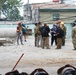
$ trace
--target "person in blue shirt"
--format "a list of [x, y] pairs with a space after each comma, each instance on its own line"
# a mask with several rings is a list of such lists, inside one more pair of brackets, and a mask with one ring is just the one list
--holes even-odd
[[51, 47], [53, 44], [55, 40], [55, 45], [57, 45], [57, 39], [56, 34], [57, 28], [55, 24], [54, 24], [52, 29], [51, 30]]
[[26, 27], [23, 23], [22, 26], [22, 33], [24, 37], [25, 43], [26, 41]]

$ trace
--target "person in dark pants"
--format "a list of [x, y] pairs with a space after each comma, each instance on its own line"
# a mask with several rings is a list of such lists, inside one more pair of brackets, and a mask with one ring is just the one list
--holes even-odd
[[65, 46], [65, 42], [66, 34], [66, 25], [65, 27], [64, 22], [61, 22], [62, 27], [61, 27], [64, 32], [64, 35], [62, 39], [62, 46]]
[[34, 43], [36, 47], [37, 45], [37, 33], [38, 27], [38, 23], [35, 23], [34, 32], [35, 42]]
[[57, 45], [57, 41], [56, 30], [56, 25], [53, 25], [53, 28], [51, 30], [51, 47], [53, 44], [55, 40], [55, 45]]
[[57, 40], [57, 48], [55, 49], [61, 49], [62, 43], [62, 37], [64, 36], [64, 32], [61, 28], [59, 24], [58, 23], [58, 28], [56, 32]]

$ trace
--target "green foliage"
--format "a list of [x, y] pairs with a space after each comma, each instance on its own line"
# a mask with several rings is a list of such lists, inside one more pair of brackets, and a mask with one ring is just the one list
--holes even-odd
[[21, 0], [0, 0], [0, 10], [6, 17], [7, 18], [10, 20], [20, 20], [21, 18], [18, 8], [22, 6]]

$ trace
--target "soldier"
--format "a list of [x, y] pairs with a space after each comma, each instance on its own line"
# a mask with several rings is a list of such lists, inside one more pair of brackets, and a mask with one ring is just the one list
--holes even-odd
[[35, 46], [37, 46], [37, 32], [38, 28], [37, 25], [39, 24], [35, 23], [34, 31], [35, 41]]
[[76, 24], [74, 24], [74, 27], [72, 29], [72, 41], [74, 48], [75, 51], [76, 49]]
[[40, 21], [37, 26], [38, 27], [37, 34], [37, 47], [41, 47], [42, 43], [42, 39], [41, 34], [42, 23]]
[[45, 45], [47, 49], [51, 49], [49, 47], [49, 34], [50, 30], [49, 26], [46, 25], [48, 24], [44, 24], [44, 25], [41, 29], [42, 41], [42, 49], [44, 49]]

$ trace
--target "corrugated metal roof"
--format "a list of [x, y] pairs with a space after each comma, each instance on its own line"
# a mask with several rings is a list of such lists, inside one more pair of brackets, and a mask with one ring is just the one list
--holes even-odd
[[53, 4], [47, 3], [36, 3], [31, 5], [33, 6], [31, 7], [35, 8], [39, 8], [43, 9], [47, 8], [54, 9], [76, 9], [76, 5], [70, 4], [60, 4], [56, 3], [58, 4], [52, 3]]

